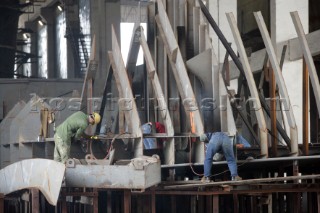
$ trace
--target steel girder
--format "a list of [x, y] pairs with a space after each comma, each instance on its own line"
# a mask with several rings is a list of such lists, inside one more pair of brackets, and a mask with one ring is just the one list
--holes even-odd
[[[146, 62], [147, 72], [148, 70], [148, 76], [152, 84], [153, 88], [158, 104], [158, 109], [162, 118], [163, 121], [166, 128], [166, 133], [169, 137], [174, 135], [174, 131], [172, 122], [169, 111], [159, 79], [156, 70], [153, 60], [144, 35], [143, 30], [141, 30], [142, 32], [140, 38], [140, 44], [141, 44]], [[164, 148], [165, 152], [164, 151], [165, 157], [165, 164], [174, 164], [174, 157], [175, 159], [174, 152], [174, 138], [167, 138], [167, 142]]]
[[187, 72], [183, 59], [180, 52], [179, 47], [177, 42], [166, 12], [164, 8], [163, 4], [161, 0], [157, 0], [158, 6], [158, 15], [156, 15], [156, 19], [157, 23], [160, 33], [162, 39], [170, 62], [180, 95], [183, 100], [182, 100], [185, 111], [189, 114], [192, 133], [199, 135], [204, 132], [203, 123], [201, 119], [200, 112], [194, 94]]
[[260, 131], [260, 140], [261, 154], [268, 158], [268, 146], [267, 133], [268, 135], [266, 123], [261, 104], [259, 96], [255, 83], [249, 62], [244, 47], [240, 34], [238, 30], [236, 22], [233, 13], [227, 13], [227, 18], [230, 26], [240, 55], [240, 59], [244, 67], [244, 73], [246, 77], [250, 91], [252, 97], [254, 102], [254, 107]]
[[298, 132], [296, 123], [295, 118], [293, 113], [293, 109], [291, 105], [288, 92], [285, 83], [281, 70], [280, 66], [278, 62], [274, 48], [273, 48], [271, 40], [266, 26], [262, 16], [261, 12], [255, 12], [254, 14], [264, 42], [266, 47], [267, 52], [274, 72], [277, 84], [279, 88], [280, 94], [284, 101], [283, 103], [286, 110], [285, 110], [290, 128], [291, 147], [291, 151], [294, 155], [298, 155]]
[[124, 131], [128, 131], [135, 140], [134, 147], [134, 153], [135, 157], [143, 155], [142, 133], [141, 128], [141, 124], [134, 97], [132, 91], [131, 86], [121, 53], [121, 52], [115, 32], [113, 25], [112, 27], [112, 51], [108, 52], [109, 59], [111, 63], [116, 83], [119, 93], [119, 117], [124, 116], [128, 129]]
[[319, 118], [320, 116], [320, 87], [319, 80], [312, 56], [310, 49], [308, 45], [307, 41], [299, 15], [297, 11], [290, 13], [296, 30], [298, 35], [299, 40], [303, 51], [303, 54], [307, 64], [311, 81], [318, 110]]
[[[187, 72], [185, 64], [183, 59], [176, 39], [163, 4], [161, 0], [157, 0], [158, 8], [158, 15], [156, 15], [156, 21], [159, 31], [161, 37], [172, 69], [176, 82], [179, 93], [182, 99], [183, 106], [189, 119], [192, 134], [201, 135], [204, 131], [203, 123], [201, 117], [200, 112]], [[195, 142], [194, 144], [195, 158], [195, 162], [203, 162], [204, 158], [204, 147], [203, 143]]]

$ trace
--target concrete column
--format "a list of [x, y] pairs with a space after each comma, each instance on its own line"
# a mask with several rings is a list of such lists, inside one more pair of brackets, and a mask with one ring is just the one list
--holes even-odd
[[[285, 41], [297, 37], [297, 35], [289, 12], [298, 11], [300, 16], [301, 21], [304, 28], [305, 33], [308, 33], [308, 18], [309, 14], [308, 7], [308, 1], [282, 0], [270, 0], [270, 13], [271, 20], [270, 24], [271, 32], [271, 39], [274, 47], [275, 47], [278, 58], [280, 58], [282, 49]], [[282, 71], [289, 95], [297, 125], [298, 131], [298, 139], [299, 143], [302, 143], [302, 104], [302, 60], [290, 61], [287, 56]]]

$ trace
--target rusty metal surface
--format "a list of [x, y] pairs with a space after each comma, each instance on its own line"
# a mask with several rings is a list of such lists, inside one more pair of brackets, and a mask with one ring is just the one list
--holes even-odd
[[0, 171], [0, 193], [7, 194], [20, 190], [24, 189], [35, 188], [40, 190], [46, 198], [48, 202], [52, 205], [56, 205], [59, 196], [61, 184], [62, 182], [65, 170], [65, 165], [61, 163], [56, 162], [52, 160], [42, 159], [31, 159], [27, 160], [24, 160], [10, 165], [1, 170]]
[[156, 184], [160, 183], [161, 179], [161, 171], [160, 160], [155, 157], [151, 157], [141, 156], [141, 157], [130, 160], [122, 165], [83, 165], [76, 162], [71, 163], [68, 161], [66, 172], [66, 187], [83, 187], [104, 188], [127, 189], [145, 189]]

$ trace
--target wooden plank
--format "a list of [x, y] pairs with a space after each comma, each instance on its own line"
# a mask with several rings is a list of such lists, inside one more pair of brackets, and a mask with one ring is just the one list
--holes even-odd
[[240, 54], [240, 59], [243, 66], [248, 85], [251, 95], [252, 100], [254, 101], [254, 105], [255, 113], [257, 118], [258, 124], [260, 131], [260, 141], [261, 155], [268, 156], [268, 147], [267, 132], [267, 128], [265, 119], [258, 93], [250, 66], [242, 40], [238, 29], [237, 26], [233, 13], [227, 13], [227, 18], [237, 46], [239, 54]]
[[319, 115], [320, 118], [320, 87], [319, 80], [315, 66], [310, 49], [308, 45], [301, 21], [300, 19], [297, 11], [294, 12], [290, 12], [294, 25], [298, 35], [299, 39], [303, 52], [304, 57], [308, 66], [309, 75], [310, 77], [313, 90], [315, 97]]
[[291, 144], [291, 152], [296, 154], [293, 155], [298, 155], [298, 134], [297, 127], [295, 119], [293, 112], [293, 109], [290, 102], [289, 96], [281, 70], [276, 55], [274, 48], [273, 48], [271, 40], [265, 23], [262, 16], [261, 12], [255, 12], [254, 14], [264, 42], [266, 47], [267, 53], [268, 53], [270, 62], [274, 71], [275, 76], [279, 90], [280, 94], [283, 99], [284, 100], [280, 103], [284, 105], [287, 117], [288, 122], [290, 126]]

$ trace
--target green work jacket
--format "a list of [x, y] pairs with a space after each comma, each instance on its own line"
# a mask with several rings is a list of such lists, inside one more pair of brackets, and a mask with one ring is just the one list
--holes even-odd
[[56, 134], [64, 141], [70, 141], [72, 137], [75, 137], [77, 139], [78, 139], [83, 135], [85, 130], [88, 126], [89, 125], [88, 120], [88, 115], [80, 111], [78, 111], [70, 116], [62, 123], [58, 126], [56, 130]]

